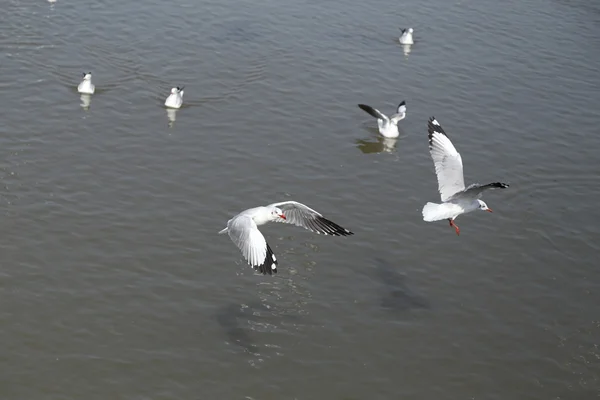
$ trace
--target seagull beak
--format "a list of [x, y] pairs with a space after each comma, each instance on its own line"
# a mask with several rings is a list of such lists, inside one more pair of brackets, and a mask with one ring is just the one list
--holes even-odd
[[279, 217], [285, 220], [286, 220], [286, 216], [284, 214], [280, 214]]
[[491, 213], [493, 213], [492, 209], [488, 208], [485, 210]]

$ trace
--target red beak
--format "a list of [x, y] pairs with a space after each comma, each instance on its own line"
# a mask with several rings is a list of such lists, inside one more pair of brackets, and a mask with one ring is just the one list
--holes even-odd
[[492, 209], [488, 208], [489, 209], [485, 210], [491, 213], [493, 213]]
[[285, 220], [286, 220], [286, 216], [283, 214], [279, 215], [280, 217], [281, 218]]

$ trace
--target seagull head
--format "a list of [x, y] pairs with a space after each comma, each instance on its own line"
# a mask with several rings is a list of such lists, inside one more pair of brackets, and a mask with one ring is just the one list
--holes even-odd
[[408, 33], [412, 34], [413, 32], [413, 28], [409, 28], [408, 31]]
[[175, 94], [179, 93], [179, 88], [177, 87], [175, 87], [171, 89], [171, 94]]
[[83, 80], [89, 80], [87, 81], [91, 80], [92, 76], [91, 72], [84, 72], [83, 75]]
[[477, 200], [478, 203], [478, 207], [480, 210], [490, 212], [490, 213], [493, 212], [492, 209], [489, 208], [485, 202], [481, 200]]
[[286, 220], [286, 216], [283, 214], [282, 210], [276, 207], [272, 207], [270, 214], [272, 220], [275, 221], [279, 219], [281, 219]]

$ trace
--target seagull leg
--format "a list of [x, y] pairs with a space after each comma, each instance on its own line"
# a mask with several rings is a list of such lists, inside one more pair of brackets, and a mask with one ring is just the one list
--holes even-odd
[[453, 219], [448, 219], [449, 221], [449, 225], [452, 227], [454, 227], [457, 235], [460, 235], [460, 230], [458, 226], [454, 223]]

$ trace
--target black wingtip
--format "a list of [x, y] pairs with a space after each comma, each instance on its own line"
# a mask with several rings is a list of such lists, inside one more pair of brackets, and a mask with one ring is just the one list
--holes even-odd
[[429, 118], [428, 123], [428, 130], [429, 144], [432, 145], [432, 137], [434, 133], [439, 133], [445, 135], [447, 138], [448, 136], [435, 117], [434, 118], [433, 116]]
[[509, 185], [505, 183], [499, 182], [493, 182], [495, 183], [491, 183], [487, 186], [489, 186], [493, 188], [502, 188], [502, 189], [510, 187], [509, 186]]
[[254, 269], [258, 271], [264, 275], [272, 275], [277, 273], [277, 267], [278, 263], [277, 259], [269, 245], [267, 243], [267, 253], [264, 262], [258, 266], [254, 266]]
[[405, 106], [406, 105], [406, 101], [402, 101], [399, 105], [398, 107]]
[[358, 107], [362, 109], [362, 110], [366, 112], [373, 117], [378, 119], [381, 118], [381, 117], [376, 110], [372, 107], [368, 105], [364, 104], [358, 104]]
[[354, 233], [347, 229], [342, 227], [339, 225], [325, 218], [321, 217], [314, 220], [314, 224], [313, 225], [314, 231], [318, 233], [322, 233], [326, 235], [339, 236], [347, 236], [354, 235]]

